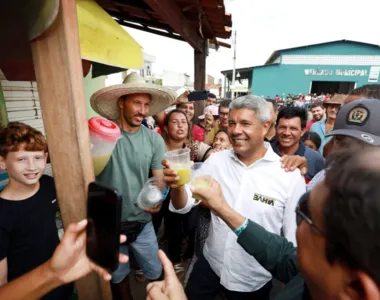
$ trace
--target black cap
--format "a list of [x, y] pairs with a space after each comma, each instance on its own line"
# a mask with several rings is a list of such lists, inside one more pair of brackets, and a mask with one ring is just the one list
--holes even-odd
[[329, 136], [340, 135], [349, 136], [375, 146], [380, 146], [380, 99], [359, 99], [344, 105], [340, 109], [335, 120], [334, 129], [326, 135]]

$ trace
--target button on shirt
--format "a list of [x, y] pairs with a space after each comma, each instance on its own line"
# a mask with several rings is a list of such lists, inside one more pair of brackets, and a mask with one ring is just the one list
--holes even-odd
[[[245, 217], [261, 225], [269, 231], [280, 235], [282, 231], [286, 239], [295, 243], [296, 220], [295, 209], [301, 195], [306, 191], [305, 182], [298, 169], [292, 172], [285, 172], [281, 166], [280, 157], [274, 153], [269, 143], [264, 142], [267, 151], [265, 156], [248, 167], [239, 160], [233, 150], [227, 150], [213, 154], [205, 163], [213, 167], [211, 175], [220, 183], [224, 197], [231, 207]], [[220, 283], [230, 291], [249, 292], [258, 290], [271, 279], [271, 274], [267, 271], [237, 243], [237, 238], [224, 221], [212, 214], [209, 234], [204, 249], [204, 255], [213, 270], [220, 278]], [[188, 194], [188, 201], [184, 208], [177, 210], [170, 204], [171, 211], [183, 214], [191, 210], [195, 202], [191, 195], [190, 189], [186, 185], [186, 190]]]

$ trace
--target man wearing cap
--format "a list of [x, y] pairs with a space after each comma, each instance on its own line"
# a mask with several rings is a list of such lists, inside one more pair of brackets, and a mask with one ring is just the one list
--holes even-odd
[[320, 137], [322, 142], [319, 151], [323, 154], [323, 149], [325, 144], [332, 138], [326, 135], [331, 131], [334, 126], [335, 120], [340, 107], [342, 106], [345, 96], [346, 95], [341, 94], [337, 94], [328, 101], [324, 102], [324, 107], [326, 108], [326, 112], [327, 118], [318, 122], [314, 123], [311, 127], [310, 131], [316, 132]]
[[[333, 143], [331, 153], [335, 153], [343, 151], [359, 151], [367, 144], [375, 146], [380, 146], [380, 130], [378, 124], [380, 117], [380, 99], [371, 99], [361, 98], [363, 99], [356, 100], [342, 106], [337, 116], [334, 128], [328, 135], [329, 137], [333, 137]], [[308, 184], [307, 189], [310, 190], [324, 179], [325, 175], [325, 171], [323, 170], [315, 176], [313, 180]]]
[[203, 115], [201, 115], [198, 117], [201, 121], [200, 125], [204, 128], [205, 132], [204, 142], [207, 144], [211, 145], [214, 139], [215, 135], [219, 128], [218, 127], [217, 121], [219, 117], [219, 113], [218, 108], [216, 105], [210, 105], [206, 107], [205, 107]]
[[[144, 118], [162, 111], [175, 102], [176, 94], [168, 89], [152, 84], [148, 84], [139, 76], [135, 73], [131, 73], [125, 78], [124, 83], [104, 88], [92, 95], [91, 100], [91, 106], [97, 113], [106, 118], [114, 121], [120, 126], [122, 136], [117, 143], [110, 159], [102, 173], [97, 177], [97, 181], [106, 185], [115, 187], [122, 194], [122, 233], [126, 234], [128, 239], [128, 245], [124, 244], [119, 248], [121, 253], [128, 254], [129, 246], [133, 250], [135, 257], [145, 276], [151, 280], [156, 280], [161, 276], [162, 268], [157, 255], [158, 247], [157, 240], [151, 220], [151, 214], [158, 210], [145, 211], [138, 207], [137, 198], [149, 176], [150, 171], [155, 176], [163, 176], [161, 161], [166, 150], [165, 144], [161, 136], [142, 125]], [[120, 264], [118, 268], [112, 275], [112, 289], [113, 299], [132, 299], [129, 283], [129, 276], [130, 268], [129, 264]]]

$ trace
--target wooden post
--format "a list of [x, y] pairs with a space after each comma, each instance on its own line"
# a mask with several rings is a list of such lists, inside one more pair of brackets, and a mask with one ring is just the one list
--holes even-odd
[[[194, 89], [197, 90], [204, 90], [205, 88], [206, 74], [206, 41], [204, 41], [204, 49], [202, 52], [195, 50], [194, 51]], [[198, 116], [203, 114], [204, 106], [204, 101], [197, 101], [196, 104], [194, 118], [196, 120], [198, 120]]]
[[[54, 24], [44, 35], [31, 43], [34, 63], [44, 123], [57, 191], [57, 196], [65, 228], [70, 222], [76, 222], [86, 217], [86, 208], [87, 186], [89, 182], [94, 180], [92, 161], [89, 146], [89, 136], [85, 106], [85, 101], [83, 85], [83, 74], [80, 53], [79, 38], [77, 22], [76, 1], [70, 0], [61, 0], [59, 14]], [[104, 282], [94, 273], [76, 282], [80, 299], [90, 300], [111, 299], [109, 284]]]

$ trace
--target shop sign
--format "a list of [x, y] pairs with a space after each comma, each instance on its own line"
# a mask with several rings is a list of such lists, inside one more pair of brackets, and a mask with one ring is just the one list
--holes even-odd
[[380, 66], [372, 66], [370, 69], [370, 73], [368, 78], [368, 82], [373, 83], [377, 83], [379, 78], [380, 70]]
[[339, 76], [359, 76], [361, 77], [368, 76], [368, 70], [363, 70], [357, 69], [359, 70], [349, 69], [338, 69], [334, 71], [335, 70], [327, 69], [304, 69], [304, 74], [307, 76], [313, 75], [316, 76], [330, 76], [334, 75]]

